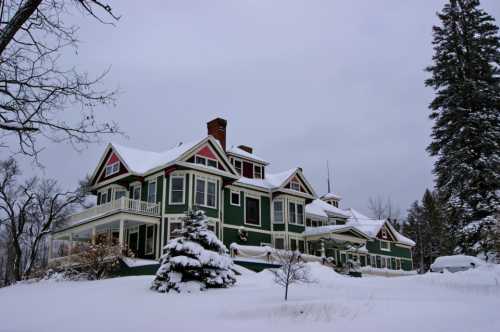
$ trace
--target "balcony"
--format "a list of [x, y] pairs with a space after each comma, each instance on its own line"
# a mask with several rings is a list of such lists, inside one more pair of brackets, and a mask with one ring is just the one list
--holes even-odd
[[155, 203], [151, 203], [143, 201], [130, 199], [131, 198], [121, 197], [119, 199], [87, 209], [75, 214], [71, 215], [68, 220], [68, 225], [76, 224], [112, 214], [122, 212], [153, 217], [160, 217], [160, 205]]

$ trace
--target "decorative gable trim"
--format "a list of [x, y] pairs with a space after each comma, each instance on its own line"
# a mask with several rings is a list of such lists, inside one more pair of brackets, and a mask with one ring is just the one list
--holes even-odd
[[384, 224], [379, 231], [376, 237], [377, 237], [377, 239], [385, 241], [397, 242], [396, 236], [395, 236], [390, 228], [385, 224]]
[[[294, 193], [301, 193], [307, 196], [315, 197], [317, 196], [313, 188], [310, 184], [305, 178], [300, 169], [299, 167], [295, 172], [290, 175], [288, 179], [286, 179], [280, 187], [279, 190], [285, 192], [293, 194]], [[291, 187], [291, 183], [294, 179], [298, 180], [298, 181], [300, 185], [300, 191], [292, 190]]]
[[[129, 168], [126, 163], [116, 150], [114, 150], [112, 144], [108, 144], [98, 163], [96, 168], [91, 176], [91, 184], [94, 186], [105, 181], [107, 182], [112, 179], [119, 177], [123, 177], [123, 175], [130, 173]], [[119, 167], [118, 171], [113, 174], [109, 176], [105, 175], [106, 166], [109, 166], [117, 162], [119, 163]]]

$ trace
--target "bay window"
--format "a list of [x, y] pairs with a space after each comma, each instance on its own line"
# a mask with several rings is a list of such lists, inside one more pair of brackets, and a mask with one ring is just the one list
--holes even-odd
[[284, 222], [283, 217], [283, 201], [279, 200], [277, 200], [273, 202], [273, 219], [274, 223], [278, 224], [282, 224]]
[[289, 223], [291, 224], [304, 225], [304, 207], [303, 205], [298, 203], [290, 202], [289, 205]]
[[171, 178], [171, 182], [169, 200], [169, 204], [184, 204], [185, 200], [185, 178], [186, 177], [177, 175], [178, 176], [172, 176]]
[[216, 208], [217, 203], [216, 196], [216, 189], [217, 183], [216, 181], [201, 177], [196, 178], [195, 200], [195, 204], [200, 206], [204, 206], [214, 208]]

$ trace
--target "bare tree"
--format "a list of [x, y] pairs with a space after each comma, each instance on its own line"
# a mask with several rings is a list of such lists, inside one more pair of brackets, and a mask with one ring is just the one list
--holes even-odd
[[82, 144], [98, 141], [100, 135], [119, 132], [115, 122], [98, 122], [93, 114], [96, 106], [109, 104], [114, 102], [115, 91], [108, 91], [97, 88], [107, 71], [93, 78], [86, 73], [82, 73], [73, 68], [61, 68], [59, 64], [63, 49], [70, 47], [77, 48], [77, 33], [78, 27], [64, 22], [64, 16], [72, 6], [103, 22], [99, 15], [100, 11], [114, 20], [119, 19], [113, 13], [110, 6], [97, 0], [0, 0], [0, 147], [6, 148], [10, 139], [15, 140], [17, 148], [11, 150], [36, 158], [41, 148], [36, 142], [40, 135], [56, 142], [68, 141], [76, 148]]
[[401, 213], [399, 208], [394, 205], [390, 197], [385, 200], [380, 196], [375, 197], [370, 197], [368, 203], [368, 207], [370, 211], [374, 218], [381, 220], [383, 219], [387, 219], [392, 222], [397, 222], [400, 218]]
[[281, 267], [270, 270], [273, 274], [275, 283], [285, 288], [285, 294], [284, 298], [287, 302], [288, 294], [289, 285], [296, 283], [307, 283], [311, 282], [308, 268], [305, 263], [300, 257], [300, 253], [296, 251], [280, 250], [275, 250], [273, 253], [273, 257]]
[[12, 273], [14, 280], [21, 280], [23, 276], [29, 276], [39, 255], [40, 246], [45, 240], [55, 224], [64, 220], [74, 207], [83, 203], [86, 195], [85, 191], [79, 189], [72, 192], [62, 192], [58, 187], [55, 180], [41, 180], [36, 177], [30, 178], [22, 184], [17, 183], [21, 173], [14, 159], [0, 162], [0, 210], [3, 217], [2, 222], [7, 229], [13, 250]]

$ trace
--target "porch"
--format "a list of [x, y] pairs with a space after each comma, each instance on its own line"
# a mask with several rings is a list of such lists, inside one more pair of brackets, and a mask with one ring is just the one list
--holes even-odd
[[160, 254], [159, 245], [160, 206], [156, 204], [122, 197], [105, 204], [99, 205], [70, 216], [64, 226], [53, 232], [49, 240], [49, 260], [54, 261], [70, 256], [78, 245], [82, 243], [108, 243], [119, 246], [132, 252], [136, 258], [153, 259], [158, 259]]

